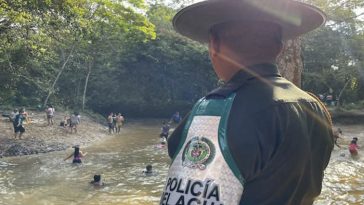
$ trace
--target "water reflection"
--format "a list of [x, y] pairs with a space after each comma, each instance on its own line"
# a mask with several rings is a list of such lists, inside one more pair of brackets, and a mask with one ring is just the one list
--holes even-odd
[[[158, 148], [154, 145], [159, 143], [159, 123], [153, 122], [149, 123], [133, 123], [123, 130], [122, 134], [110, 138], [84, 149], [88, 154], [84, 159], [83, 165], [72, 165], [68, 162], [64, 162], [63, 158], [74, 150], [70, 149], [65, 152], [56, 152], [42, 155], [11, 158], [3, 158], [0, 162], [0, 204], [23, 205], [61, 205], [65, 204], [76, 205], [87, 205], [112, 204], [135, 205], [158, 204], [167, 173], [170, 160], [167, 156], [167, 150]], [[359, 145], [364, 145], [364, 133], [359, 126], [342, 126], [345, 137], [338, 142], [343, 146], [341, 149], [335, 148], [329, 165], [326, 171], [322, 193], [314, 205], [349, 205], [364, 204], [364, 163], [362, 158], [356, 159], [350, 158], [347, 146], [353, 136], [359, 137]], [[101, 174], [106, 186], [99, 188], [95, 188], [89, 184], [94, 174]], [[147, 164], [151, 164], [156, 174], [146, 177], [141, 172]]]

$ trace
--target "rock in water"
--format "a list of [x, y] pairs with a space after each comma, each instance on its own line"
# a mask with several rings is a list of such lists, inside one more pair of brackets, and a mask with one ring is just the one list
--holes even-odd
[[29, 154], [29, 150], [25, 147], [19, 144], [15, 144], [11, 146], [5, 151], [4, 155], [7, 156], [14, 156], [25, 155]]

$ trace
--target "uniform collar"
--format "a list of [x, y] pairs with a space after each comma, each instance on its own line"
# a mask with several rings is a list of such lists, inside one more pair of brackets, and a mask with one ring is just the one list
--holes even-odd
[[250, 66], [245, 70], [241, 70], [236, 73], [230, 80], [222, 86], [215, 89], [209, 93], [206, 97], [207, 98], [223, 98], [227, 97], [232, 93], [238, 89], [249, 80], [256, 78], [262, 77], [264, 78], [276, 76], [276, 77], [280, 77], [280, 75], [277, 66], [274, 64], [257, 64], [255, 65]]

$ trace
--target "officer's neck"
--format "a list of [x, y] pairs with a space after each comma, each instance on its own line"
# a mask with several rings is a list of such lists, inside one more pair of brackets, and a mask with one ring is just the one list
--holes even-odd
[[275, 64], [275, 59], [266, 59], [258, 58], [260, 59], [248, 58], [250, 59], [239, 58], [239, 60], [235, 60], [234, 58], [224, 56], [220, 56], [218, 62], [213, 62], [213, 64], [215, 71], [220, 79], [224, 81], [224, 82], [228, 82], [235, 74], [242, 70], [249, 72], [252, 69], [254, 69], [254, 65], [263, 64]]

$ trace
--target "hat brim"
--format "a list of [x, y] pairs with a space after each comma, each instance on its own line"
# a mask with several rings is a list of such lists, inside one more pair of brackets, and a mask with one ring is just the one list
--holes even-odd
[[205, 43], [208, 42], [209, 36], [209, 31], [214, 25], [231, 21], [243, 21], [247, 22], [266, 21], [275, 23], [280, 25], [282, 29], [282, 36], [283, 40], [292, 39], [298, 36], [313, 30], [325, 23], [326, 17], [324, 13], [319, 9], [310, 5], [299, 2], [287, 0], [230, 0], [209, 0], [190, 5], [181, 10], [173, 17], [173, 26], [177, 32], [187, 37], [197, 41]]

